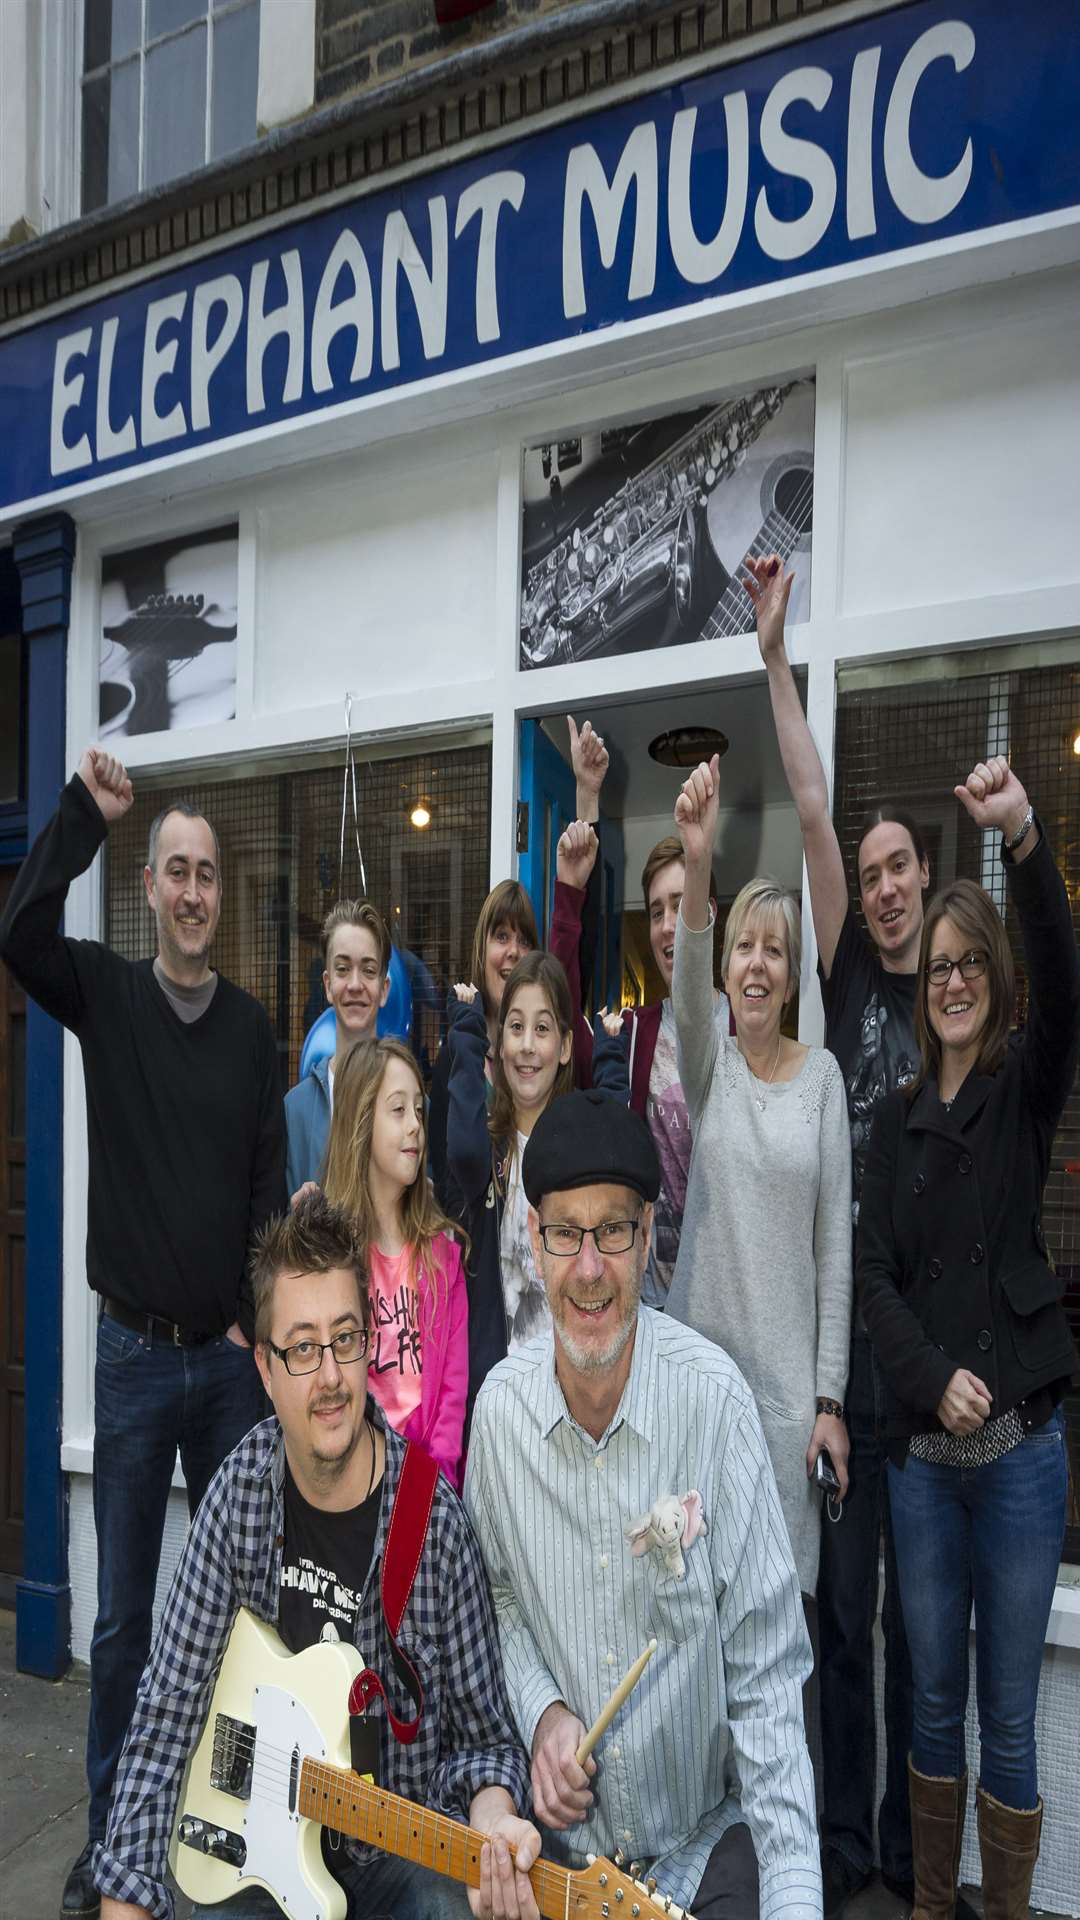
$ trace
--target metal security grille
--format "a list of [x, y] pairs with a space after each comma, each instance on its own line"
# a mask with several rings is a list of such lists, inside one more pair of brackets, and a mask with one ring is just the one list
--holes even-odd
[[[318, 929], [336, 899], [362, 892], [350, 801], [343, 870], [339, 873], [343, 770], [337, 766], [182, 785], [177, 779], [150, 789], [137, 782], [135, 805], [109, 836], [106, 939], [118, 952], [133, 959], [155, 953], [154, 927], [142, 883], [148, 828], [157, 811], [172, 798], [188, 799], [209, 817], [220, 838], [224, 892], [213, 962], [224, 974], [264, 1002], [277, 1035], [285, 1087], [296, 1081], [302, 1037], [325, 1005]], [[358, 811], [368, 895], [386, 915], [396, 944], [414, 959], [414, 1044], [428, 1073], [441, 1039], [447, 983], [467, 976], [474, 926], [489, 884], [490, 747], [484, 745], [367, 762], [357, 766]], [[431, 823], [419, 831], [410, 821], [410, 812], [422, 799]]]
[[[931, 889], [959, 875], [986, 886], [1004, 910], [1007, 904], [996, 836], [983, 836], [952, 797], [953, 788], [986, 753], [1006, 753], [1035, 803], [1072, 901], [1074, 924], [1080, 932], [1080, 761], [1072, 747], [1080, 726], [1080, 664], [1064, 663], [1003, 671], [971, 672], [972, 661], [961, 658], [880, 671], [895, 684], [874, 684], [875, 674], [865, 668], [840, 679], [837, 708], [834, 813], [853, 898], [857, 898], [855, 858], [862, 818], [869, 806], [886, 797], [910, 811], [923, 829], [931, 866]], [[1066, 1307], [1074, 1333], [1080, 1338], [1080, 1091], [1074, 1089], [1057, 1132], [1044, 1204], [1044, 1228], [1055, 1265], [1065, 1287]], [[1080, 1391], [1067, 1397], [1071, 1478], [1067, 1557], [1080, 1561]], [[1017, 968], [1017, 1020], [1025, 1017], [1027, 993], [1022, 947], [1013, 911], [1004, 914]]]

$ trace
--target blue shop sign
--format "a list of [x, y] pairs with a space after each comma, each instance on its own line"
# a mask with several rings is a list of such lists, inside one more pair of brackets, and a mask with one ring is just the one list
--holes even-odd
[[755, 57], [305, 218], [0, 340], [0, 508], [7, 509], [146, 463], [410, 384], [520, 354], [617, 324], [813, 273], [830, 272], [1080, 205], [1080, 9], [1073, 0], [970, 0], [954, 6], [926, 0]]

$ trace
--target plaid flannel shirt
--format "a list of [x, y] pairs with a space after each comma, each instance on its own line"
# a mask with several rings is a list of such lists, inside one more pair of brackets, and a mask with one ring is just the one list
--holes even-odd
[[[199, 1509], [162, 1615], [120, 1762], [106, 1840], [95, 1852], [95, 1880], [101, 1893], [143, 1906], [161, 1920], [173, 1920], [173, 1899], [163, 1880], [183, 1769], [200, 1733], [233, 1622], [241, 1605], [276, 1627], [284, 1533], [284, 1441], [276, 1418], [256, 1426], [220, 1467]], [[463, 1508], [443, 1476], [439, 1477], [423, 1554], [398, 1638], [425, 1685], [425, 1707], [420, 1733], [409, 1747], [395, 1741], [378, 1700], [367, 1711], [380, 1719], [382, 1781], [392, 1792], [465, 1821], [472, 1798], [484, 1786], [501, 1785], [526, 1818], [529, 1811], [528, 1764], [510, 1718], [491, 1602], [480, 1553]], [[354, 1634], [359, 1651], [381, 1673], [395, 1711], [410, 1718], [414, 1708], [395, 1677], [381, 1610], [379, 1567], [405, 1449], [403, 1441], [387, 1427], [383, 1499], [371, 1567], [362, 1594]], [[358, 1863], [376, 1858], [372, 1849], [347, 1841], [342, 1844]]]

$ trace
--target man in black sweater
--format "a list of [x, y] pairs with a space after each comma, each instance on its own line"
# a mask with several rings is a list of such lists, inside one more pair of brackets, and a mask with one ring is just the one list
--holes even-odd
[[26, 991], [78, 1038], [83, 1056], [88, 1128], [87, 1279], [100, 1298], [95, 1385], [94, 1505], [98, 1552], [98, 1610], [92, 1644], [87, 1766], [90, 1795], [89, 1841], [64, 1884], [61, 1915], [88, 1916], [99, 1910], [89, 1866], [91, 1845], [104, 1838], [114, 1778], [151, 1638], [152, 1607], [171, 1479], [178, 1447], [192, 1516], [218, 1464], [266, 1411], [252, 1352], [253, 1317], [245, 1264], [252, 1235], [286, 1205], [283, 1107], [273, 1033], [262, 1005], [210, 969], [207, 957], [221, 911], [221, 878], [217, 838], [209, 822], [182, 803], [165, 810], [152, 825], [144, 887], [157, 924], [158, 958], [127, 962], [99, 943], [64, 938], [60, 931], [67, 888], [90, 866], [111, 825], [131, 808], [133, 789], [123, 764], [100, 749], [89, 748], [21, 870], [0, 924], [0, 953]]

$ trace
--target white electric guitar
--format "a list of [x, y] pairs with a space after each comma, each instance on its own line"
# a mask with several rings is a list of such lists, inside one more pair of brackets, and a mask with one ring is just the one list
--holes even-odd
[[[483, 1834], [371, 1784], [350, 1768], [349, 1690], [364, 1663], [351, 1643], [320, 1643], [291, 1657], [274, 1631], [244, 1609], [238, 1614], [215, 1686], [206, 1725], [187, 1766], [170, 1851], [171, 1868], [182, 1891], [195, 1902], [211, 1905], [253, 1885], [269, 1891], [290, 1920], [345, 1920], [346, 1895], [323, 1863], [320, 1831], [324, 1827], [477, 1888]], [[528, 1875], [544, 1920], [662, 1920], [693, 1920], [655, 1888], [601, 1858], [593, 1858], [581, 1873], [538, 1859]]]

